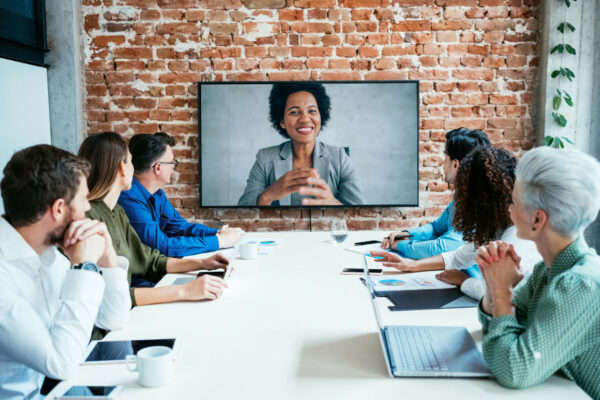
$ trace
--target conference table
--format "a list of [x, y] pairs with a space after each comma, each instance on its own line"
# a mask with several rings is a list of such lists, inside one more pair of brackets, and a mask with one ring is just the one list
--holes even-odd
[[[248, 232], [243, 240], [269, 239], [281, 241], [269, 255], [260, 255], [254, 260], [232, 259], [234, 269], [228, 281], [229, 287], [221, 297], [214, 301], [189, 302], [147, 306], [133, 308], [126, 328], [108, 333], [106, 340], [178, 337], [181, 341], [181, 350], [174, 364], [174, 379], [169, 385], [157, 388], [144, 388], [137, 383], [137, 373], [127, 371], [125, 364], [81, 365], [73, 379], [62, 382], [50, 395], [49, 399], [71, 385], [124, 385], [119, 399], [314, 399], [458, 398], [565, 399], [573, 400], [590, 398], [572, 382], [562, 376], [553, 376], [541, 385], [525, 390], [504, 389], [493, 379], [420, 378], [389, 378], [368, 291], [356, 275], [341, 275], [342, 268], [363, 268], [362, 255], [344, 249], [354, 241], [383, 238], [384, 232], [351, 231], [342, 245], [332, 243], [329, 232]], [[465, 326], [480, 348], [482, 335], [476, 308], [389, 312], [389, 299], [377, 298], [384, 324]], [[161, 279], [160, 285], [171, 284], [176, 278], [193, 274], [170, 274]]]

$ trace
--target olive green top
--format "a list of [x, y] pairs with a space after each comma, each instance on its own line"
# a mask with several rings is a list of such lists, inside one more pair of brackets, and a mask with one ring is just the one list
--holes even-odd
[[[125, 212], [121, 206], [117, 204], [112, 211], [102, 200], [94, 200], [90, 202], [92, 208], [86, 213], [88, 217], [105, 223], [111, 236], [114, 249], [117, 255], [125, 257], [129, 260], [128, 280], [131, 282], [131, 278], [142, 278], [151, 282], [157, 282], [167, 273], [166, 268], [168, 257], [142, 243], [138, 235], [131, 225]], [[132, 287], [130, 291], [132, 303], [135, 307], [135, 298]]]
[[483, 354], [490, 369], [502, 385], [517, 388], [523, 388], [542, 383], [551, 375], [559, 371], [575, 382], [593, 399], [600, 399], [600, 258], [580, 237], [558, 255], [549, 269], [543, 262], [537, 264], [528, 281], [515, 291], [513, 302], [517, 316], [508, 315], [492, 318], [480, 308], [479, 315], [485, 335], [483, 342]]

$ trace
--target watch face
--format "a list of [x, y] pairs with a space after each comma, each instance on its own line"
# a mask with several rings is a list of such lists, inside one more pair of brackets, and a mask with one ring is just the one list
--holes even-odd
[[90, 271], [99, 272], [99, 269], [97, 265], [91, 262], [86, 262], [81, 265], [81, 269]]

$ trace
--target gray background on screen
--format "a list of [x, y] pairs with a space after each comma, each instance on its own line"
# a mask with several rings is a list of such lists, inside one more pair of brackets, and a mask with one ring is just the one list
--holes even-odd
[[[318, 139], [328, 144], [350, 148], [350, 157], [358, 173], [360, 185], [367, 205], [377, 205], [418, 204], [418, 173], [417, 84], [413, 82], [398, 83], [365, 83], [359, 84], [323, 83], [331, 101], [331, 116], [326, 126], [320, 130]], [[279, 144], [286, 140], [275, 131], [268, 120], [268, 99], [272, 84], [216, 84], [201, 86], [200, 112], [202, 190], [202, 206], [236, 206], [244, 190], [249, 173], [259, 149]]]

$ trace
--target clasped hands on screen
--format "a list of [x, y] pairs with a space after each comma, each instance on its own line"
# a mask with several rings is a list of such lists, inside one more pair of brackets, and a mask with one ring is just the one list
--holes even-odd
[[302, 202], [303, 205], [343, 205], [334, 196], [326, 181], [321, 178], [317, 170], [313, 168], [300, 168], [289, 171], [270, 186], [266, 188], [258, 198], [258, 205], [271, 205], [272, 202], [279, 200], [293, 193], [297, 192], [302, 195], [315, 197], [313, 198], [305, 198]]

